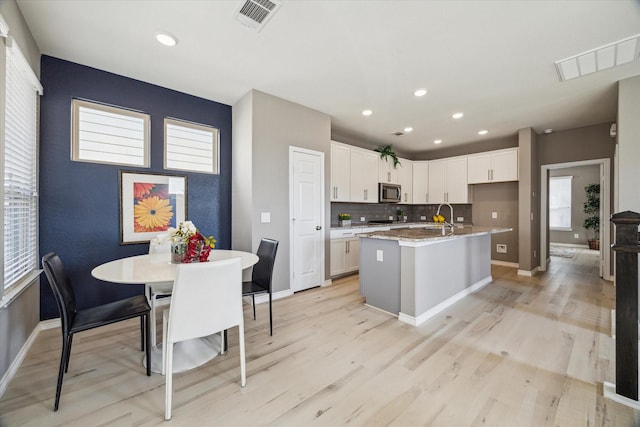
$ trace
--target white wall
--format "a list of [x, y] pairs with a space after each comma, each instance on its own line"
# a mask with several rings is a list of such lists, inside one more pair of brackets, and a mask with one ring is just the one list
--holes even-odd
[[[329, 195], [330, 163], [330, 116], [300, 105], [253, 89], [233, 106], [233, 159], [232, 200], [232, 244], [234, 248], [256, 251], [262, 237], [274, 238], [280, 242], [274, 272], [273, 291], [289, 290], [290, 249], [289, 240], [289, 146], [296, 146], [325, 153], [325, 204], [326, 232], [325, 259], [329, 260], [328, 245], [330, 210]], [[271, 223], [260, 223], [261, 212], [271, 213]], [[328, 277], [328, 266], [325, 266], [325, 277]], [[250, 239], [252, 248], [246, 247]]]
[[618, 105], [618, 126], [617, 130], [618, 152], [618, 205], [615, 212], [628, 211], [640, 212], [640, 194], [638, 187], [640, 180], [640, 75], [619, 82]]

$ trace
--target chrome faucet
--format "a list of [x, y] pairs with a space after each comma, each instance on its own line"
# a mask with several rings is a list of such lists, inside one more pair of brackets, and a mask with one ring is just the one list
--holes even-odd
[[[451, 231], [453, 232], [454, 228], [454, 222], [453, 218], [454, 218], [453, 208], [451, 204], [447, 203], [441, 203], [438, 207], [436, 215], [440, 215], [440, 210], [443, 205], [449, 206], [450, 210], [450, 221], [449, 223], [445, 222], [445, 224], [450, 226]], [[443, 228], [443, 234], [444, 232], [444, 226]]]

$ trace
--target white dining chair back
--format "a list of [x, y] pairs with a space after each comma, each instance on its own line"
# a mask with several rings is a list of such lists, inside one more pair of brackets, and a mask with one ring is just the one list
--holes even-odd
[[[151, 335], [151, 345], [155, 347], [156, 345], [156, 308], [163, 305], [169, 304], [171, 300], [170, 296], [172, 292], [173, 282], [163, 282], [161, 283], [151, 283], [145, 284], [145, 293], [151, 307], [150, 319], [151, 327], [150, 331]], [[148, 254], [167, 253], [170, 258], [171, 242], [167, 236], [160, 235], [149, 242]]]
[[[167, 325], [163, 329], [163, 357], [166, 382], [165, 420], [171, 417], [173, 345], [181, 341], [212, 335], [225, 330], [238, 326], [241, 376], [241, 386], [245, 387], [246, 381], [243, 310], [242, 305], [242, 272], [240, 258], [191, 264], [178, 264], [173, 290], [172, 301], [169, 309], [164, 311], [163, 322]], [[225, 347], [221, 337], [221, 350]]]

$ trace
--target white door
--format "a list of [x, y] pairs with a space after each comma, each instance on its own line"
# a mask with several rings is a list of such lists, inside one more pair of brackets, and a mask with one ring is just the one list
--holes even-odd
[[291, 244], [291, 290], [294, 292], [322, 285], [324, 278], [324, 196], [324, 153], [294, 147], [290, 147], [290, 204], [291, 224], [290, 228]]

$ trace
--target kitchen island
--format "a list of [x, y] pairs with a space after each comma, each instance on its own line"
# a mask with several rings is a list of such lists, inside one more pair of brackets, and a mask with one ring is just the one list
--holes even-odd
[[399, 320], [416, 327], [465, 296], [476, 291], [491, 282], [491, 234], [511, 231], [511, 228], [497, 228], [470, 226], [430, 226], [418, 228], [404, 228], [358, 234], [360, 241], [360, 294], [366, 298], [366, 305], [397, 315]]

